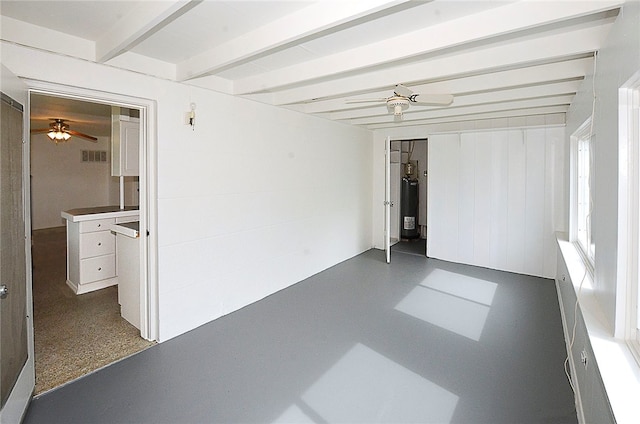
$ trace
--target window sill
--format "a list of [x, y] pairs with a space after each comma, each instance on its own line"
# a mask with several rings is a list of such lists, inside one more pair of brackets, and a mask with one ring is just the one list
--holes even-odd
[[[580, 307], [595, 357], [613, 413], [618, 424], [638, 423], [638, 414], [637, 403], [640, 398], [640, 368], [628, 346], [625, 340], [615, 338], [608, 322], [598, 302], [592, 282], [591, 274], [587, 272], [580, 294]], [[580, 284], [585, 273], [585, 265], [581, 256], [574, 245], [567, 240], [566, 235], [562, 234], [557, 237], [559, 248], [567, 266], [568, 272], [577, 294], [580, 289]]]

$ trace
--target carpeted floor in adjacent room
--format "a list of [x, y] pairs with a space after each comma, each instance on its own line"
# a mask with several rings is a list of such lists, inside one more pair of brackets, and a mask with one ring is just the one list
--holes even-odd
[[58, 227], [33, 231], [32, 242], [35, 355], [36, 381], [35, 393], [40, 394], [118, 360], [151, 346], [153, 343], [141, 338], [138, 330], [120, 316], [120, 309], [117, 299], [117, 285], [112, 287], [76, 296], [66, 284], [66, 227]]

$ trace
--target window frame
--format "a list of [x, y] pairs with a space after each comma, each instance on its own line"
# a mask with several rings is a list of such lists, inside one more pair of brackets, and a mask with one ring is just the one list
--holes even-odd
[[[592, 276], [595, 264], [595, 243], [593, 237], [592, 217], [593, 209], [593, 185], [595, 170], [593, 164], [593, 151], [595, 137], [592, 131], [592, 117], [589, 117], [571, 136], [571, 200], [570, 239], [582, 257], [589, 272]], [[581, 235], [583, 225], [588, 228], [584, 228], [586, 240]], [[588, 209], [586, 213], [581, 213], [586, 203]], [[588, 164], [586, 179], [585, 181], [585, 168]], [[582, 185], [583, 181], [587, 186]]]
[[615, 336], [625, 340], [637, 362], [640, 366], [640, 202], [640, 70], [619, 91], [619, 185], [618, 260], [619, 272], [622, 278], [618, 279], [616, 302], [616, 313]]

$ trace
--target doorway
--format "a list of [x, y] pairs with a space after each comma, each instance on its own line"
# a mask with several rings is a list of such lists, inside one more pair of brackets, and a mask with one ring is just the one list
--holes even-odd
[[[141, 107], [49, 91], [30, 90], [30, 166], [33, 278], [34, 325], [36, 382], [35, 395], [42, 393], [151, 346], [156, 337], [149, 327], [154, 325], [146, 320], [135, 327], [122, 318], [118, 284], [111, 283], [81, 291], [70, 282], [69, 273], [74, 257], [68, 248], [75, 243], [67, 227], [70, 221], [62, 218], [62, 212], [79, 209], [111, 208], [117, 210], [122, 206], [139, 211], [140, 228], [146, 228], [147, 201], [146, 176], [147, 126], [145, 109]], [[113, 139], [111, 132], [114, 110], [140, 120], [139, 177], [112, 177]], [[141, 237], [137, 254], [141, 258], [138, 279], [139, 307], [141, 316], [150, 317], [149, 296], [148, 247], [146, 237]], [[107, 231], [79, 234], [79, 238], [99, 236], [98, 245], [104, 243], [101, 237], [106, 237], [113, 246], [114, 252], [107, 252], [114, 264], [118, 263], [115, 248], [116, 236]], [[57, 124], [56, 119], [66, 119], [63, 123], [71, 136], [68, 141], [49, 137], [47, 128]], [[96, 260], [93, 253], [87, 261]]]
[[428, 139], [417, 139], [391, 140], [390, 170], [391, 168], [390, 195], [392, 207], [390, 233], [393, 252], [398, 252], [426, 256], [427, 218], [427, 195], [428, 177], [427, 173], [428, 145]]

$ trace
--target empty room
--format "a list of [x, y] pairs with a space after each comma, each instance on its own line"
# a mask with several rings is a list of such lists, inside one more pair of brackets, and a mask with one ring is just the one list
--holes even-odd
[[401, 423], [637, 423], [640, 378], [640, 1], [460, 1], [446, 0], [280, 1], [208, 0], [118, 1], [0, 0], [0, 45], [2, 106], [0, 284], [1, 423]]

